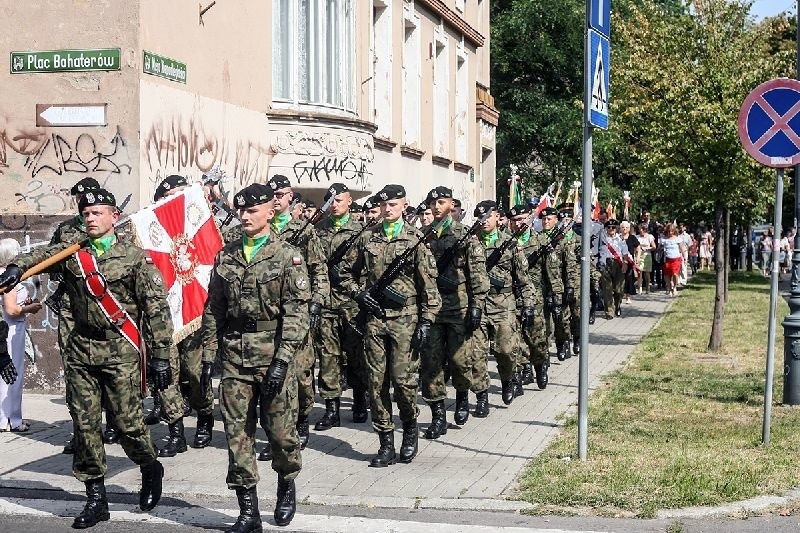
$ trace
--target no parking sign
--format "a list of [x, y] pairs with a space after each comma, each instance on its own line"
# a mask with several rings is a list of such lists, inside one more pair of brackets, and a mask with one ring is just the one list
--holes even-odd
[[741, 108], [738, 120], [738, 133], [744, 148], [748, 154], [762, 164], [774, 168], [792, 167], [800, 163], [800, 81], [787, 78], [778, 78], [761, 84], [748, 95]]

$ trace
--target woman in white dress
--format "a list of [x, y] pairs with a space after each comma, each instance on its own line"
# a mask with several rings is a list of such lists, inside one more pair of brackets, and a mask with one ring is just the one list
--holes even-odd
[[711, 262], [713, 250], [713, 237], [710, 231], [705, 231], [701, 237], [699, 249], [700, 263], [700, 270], [709, 269], [711, 268]]
[[[24, 284], [21, 284], [3, 295], [2, 315], [9, 327], [7, 343], [8, 350], [19, 377], [11, 386], [0, 380], [0, 431], [23, 432], [29, 430], [29, 425], [22, 417], [22, 399], [24, 379], [26, 318], [28, 314], [38, 312], [43, 307], [40, 303], [32, 301]], [[13, 258], [20, 252], [20, 246], [15, 239], [1, 239], [0, 244], [0, 265], [6, 265], [13, 262]]]

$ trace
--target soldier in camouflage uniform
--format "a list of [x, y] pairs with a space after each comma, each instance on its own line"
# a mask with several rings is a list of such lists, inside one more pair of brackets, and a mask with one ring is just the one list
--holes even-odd
[[[533, 382], [534, 372], [537, 385], [542, 390], [546, 388], [549, 380], [548, 375], [549, 361], [548, 352], [549, 348], [543, 311], [544, 307], [542, 278], [543, 274], [543, 266], [547, 259], [547, 255], [539, 256], [531, 265], [531, 256], [548, 242], [543, 236], [529, 228], [530, 214], [530, 207], [525, 204], [520, 204], [513, 207], [509, 213], [509, 223], [511, 229], [516, 235], [523, 227], [527, 228], [517, 237], [517, 248], [523, 255], [525, 264], [533, 289], [535, 314], [528, 324], [521, 327], [522, 338], [528, 349], [523, 362], [522, 383], [527, 384]], [[518, 308], [522, 307], [519, 301]], [[522, 321], [521, 314], [518, 320]]]
[[296, 510], [295, 479], [301, 468], [300, 441], [296, 427], [298, 412], [297, 381], [294, 374], [298, 352], [302, 349], [308, 335], [310, 287], [305, 261], [299, 249], [275, 237], [270, 222], [274, 214], [273, 190], [264, 184], [250, 184], [235, 195], [234, 204], [239, 210], [243, 234], [241, 238], [224, 246], [217, 256], [209, 285], [209, 296], [202, 323], [203, 363], [213, 363], [219, 345], [222, 362], [222, 378], [220, 388], [220, 404], [229, 449], [228, 488], [236, 491], [241, 514], [230, 532], [260, 531], [261, 523], [257, 497], [258, 469], [254, 449], [255, 428], [258, 419], [267, 433], [273, 455], [272, 467], [278, 474], [277, 502], [274, 515], [276, 523], [286, 526], [291, 520]]
[[351, 323], [358, 311], [358, 307], [340, 285], [339, 271], [344, 255], [363, 231], [364, 225], [354, 220], [350, 211], [352, 198], [346, 184], [333, 183], [326, 194], [325, 202], [334, 197], [330, 215], [319, 222], [315, 228], [325, 255], [330, 261], [335, 253], [339, 258], [336, 264], [330, 264], [328, 270], [331, 288], [330, 304], [323, 309], [323, 316], [319, 334], [319, 391], [326, 404], [326, 412], [315, 426], [315, 430], [321, 431], [340, 426], [339, 408], [342, 391], [341, 380], [343, 372], [349, 373], [347, 381], [353, 386], [353, 399], [352, 410], [354, 423], [364, 423], [367, 419], [367, 377], [361, 337], [353, 327]]
[[[416, 456], [418, 443], [417, 419], [419, 411], [416, 404], [419, 376], [419, 354], [424, 348], [441, 301], [435, 284], [436, 266], [430, 251], [421, 244], [422, 234], [401, 219], [407, 205], [405, 189], [399, 185], [388, 185], [377, 195], [381, 201], [382, 223], [366, 231], [352, 249], [341, 270], [341, 285], [361, 307], [371, 313], [366, 323], [365, 334], [365, 354], [370, 386], [373, 428], [379, 433], [380, 449], [369, 465], [382, 468], [398, 461], [394, 445], [394, 427], [389, 389], [392, 385], [403, 425], [403, 439], [399, 456], [401, 462], [409, 462]], [[376, 300], [369, 291], [394, 259], [413, 247], [409, 259], [402, 268], [399, 275]]]
[[[274, 193], [275, 214], [271, 222], [273, 238], [278, 238], [290, 242], [300, 250], [308, 270], [312, 297], [309, 306], [310, 325], [309, 336], [297, 356], [296, 377], [298, 381], [299, 411], [297, 426], [301, 441], [301, 450], [306, 447], [309, 437], [309, 427], [308, 418], [314, 406], [314, 391], [313, 372], [315, 361], [315, 355], [312, 343], [312, 333], [316, 333], [322, 320], [322, 311], [330, 296], [330, 284], [328, 276], [326, 260], [320, 241], [312, 225], [302, 216], [302, 209], [299, 218], [294, 218], [292, 207], [293, 192], [288, 178], [282, 175], [275, 175], [268, 182]], [[271, 454], [268, 444], [259, 456], [259, 460], [271, 460]]]
[[[544, 298], [546, 317], [552, 316], [554, 334], [558, 360], [562, 361], [570, 356], [568, 343], [569, 339], [569, 325], [564, 316], [563, 301], [571, 301], [575, 290], [565, 285], [563, 276], [564, 266], [569, 260], [569, 250], [562, 239], [552, 250], [547, 253], [547, 259], [543, 265]], [[558, 212], [555, 208], [549, 207], [540, 211], [540, 218], [542, 222], [542, 236], [547, 239], [551, 238], [558, 222]]]
[[[121, 435], [120, 442], [127, 456], [140, 466], [143, 481], [138, 503], [143, 510], [151, 510], [159, 501], [164, 470], [157, 460], [157, 452], [143, 418], [141, 392], [141, 367], [137, 333], [129, 339], [120, 332], [122, 327], [133, 327], [141, 321], [145, 325], [142, 329], [150, 354], [150, 370], [158, 389], [164, 389], [172, 379], [168, 358], [172, 342], [172, 325], [163, 282], [157, 270], [149, 264], [145, 251], [118, 239], [113, 228], [119, 217], [113, 195], [101, 188], [84, 194], [79, 205], [90, 240], [86, 246], [67, 260], [50, 267], [47, 271], [60, 273], [66, 286], [73, 328], [67, 339], [62, 339], [68, 404], [75, 430], [76, 444], [73, 465], [74, 476], [86, 485], [87, 503], [72, 527], [86, 528], [109, 518], [104, 479], [107, 467], [101, 432], [101, 395], [105, 394]], [[11, 287], [19, 282], [22, 272], [67, 247], [70, 243], [58, 243], [22, 255], [0, 275], [0, 287]], [[88, 287], [90, 279], [100, 280], [102, 289]], [[104, 308], [112, 297], [119, 303]], [[117, 317], [113, 324], [107, 313]]]
[[[517, 316], [518, 300], [519, 298], [523, 327], [530, 326], [534, 316], [534, 296], [533, 287], [527, 274], [527, 267], [524, 254], [519, 251], [515, 243], [505, 249], [496, 261], [494, 259], [505, 241], [513, 237], [499, 230], [499, 215], [496, 202], [487, 200], [478, 203], [473, 214], [477, 218], [490, 214], [483, 224], [478, 237], [485, 248], [490, 288], [485, 302], [486, 312], [485, 327], [494, 333], [493, 351], [495, 355], [502, 388], [502, 400], [507, 405], [513, 401], [518, 383], [517, 364], [522, 342]], [[484, 380], [488, 386], [488, 371]]]
[[[478, 403], [487, 407], [476, 411], [479, 417], [487, 416], [488, 412], [488, 383], [472, 384], [473, 351], [470, 341], [471, 333], [480, 328], [483, 309], [489, 285], [485, 267], [485, 255], [475, 235], [467, 235], [470, 230], [451, 216], [454, 203], [451, 189], [441, 186], [433, 189], [427, 194], [426, 203], [431, 208], [434, 219], [432, 223], [434, 229], [427, 235], [426, 244], [437, 261], [438, 273], [437, 282], [442, 304], [436, 315], [428, 344], [422, 355], [421, 383], [423, 399], [429, 404], [432, 414], [432, 421], [424, 436], [428, 439], [436, 439], [447, 432], [447, 425], [444, 401], [447, 396], [444, 365], [449, 367], [456, 392], [456, 402], [454, 420], [458, 426], [465, 424], [469, 416], [469, 406], [468, 395], [471, 388], [477, 394]], [[449, 254], [449, 260], [441, 258]]]
[[[568, 321], [569, 328], [572, 345], [572, 354], [580, 355], [580, 339], [581, 335], [580, 324], [580, 299], [581, 269], [582, 238], [571, 228], [566, 234], [562, 242], [568, 251], [562, 267], [562, 277], [565, 287], [563, 306], [564, 310], [564, 322]], [[574, 212], [574, 203], [567, 202], [560, 204], [557, 208], [559, 212], [559, 219], [564, 223], [571, 223]], [[569, 347], [566, 353], [569, 354]]]

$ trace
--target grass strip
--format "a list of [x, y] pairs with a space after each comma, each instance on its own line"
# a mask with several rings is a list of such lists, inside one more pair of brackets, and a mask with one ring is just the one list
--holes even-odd
[[607, 382], [589, 401], [588, 461], [577, 460], [577, 418], [571, 415], [564, 430], [544, 452], [527, 466], [519, 481], [519, 499], [539, 505], [534, 513], [572, 514], [575, 509], [604, 516], [627, 515], [650, 518], [660, 509], [720, 504], [767, 494], [777, 494], [800, 485], [800, 455], [797, 444], [800, 433], [800, 408], [782, 406], [783, 331], [780, 323], [789, 310], [784, 300], [779, 301], [774, 390], [770, 446], [761, 446], [761, 438], [769, 301], [769, 282], [756, 272], [732, 272], [724, 322], [724, 349], [717, 353], [707, 352], [714, 298], [714, 274], [701, 271], [691, 282], [658, 324], [636, 348], [627, 366], [607, 377]]

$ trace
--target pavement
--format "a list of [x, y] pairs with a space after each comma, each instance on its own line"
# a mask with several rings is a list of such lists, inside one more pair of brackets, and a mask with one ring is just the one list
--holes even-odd
[[[305, 504], [386, 508], [519, 511], [531, 505], [515, 500], [516, 480], [528, 462], [543, 450], [562, 427], [565, 415], [574, 412], [577, 404], [578, 357], [559, 362], [553, 356], [550, 371], [550, 384], [542, 392], [534, 384], [525, 386], [525, 394], [506, 407], [499, 397], [500, 385], [493, 361], [490, 394], [491, 413], [487, 419], [472, 418], [461, 428], [452, 423], [454, 396], [452, 389], [447, 404], [450, 428], [445, 436], [431, 442], [420, 437], [420, 452], [411, 464], [378, 469], [366, 466], [378, 447], [378, 440], [369, 423], [354, 424], [350, 415], [350, 397], [343, 398], [342, 427], [323, 432], [312, 432], [308, 448], [302, 452], [303, 468], [297, 480], [298, 499]], [[71, 424], [63, 395], [25, 393], [23, 405], [24, 417], [32, 422], [28, 433], [0, 433], [0, 489], [49, 489], [82, 495], [84, 488], [71, 474], [71, 457], [60, 452], [70, 436]], [[640, 338], [651, 330], [673, 300], [660, 293], [638, 296], [631, 305], [623, 305], [623, 317], [607, 321], [599, 316], [590, 330], [589, 349], [590, 392], [602, 386], [605, 376], [624, 365]], [[210, 447], [200, 450], [190, 449], [185, 453], [161, 460], [165, 464], [164, 495], [170, 497], [231, 496], [226, 486], [227, 450], [222, 425], [218, 418]], [[126, 458], [119, 445], [107, 446], [108, 471], [106, 482], [110, 494], [137, 492], [140, 484], [139, 469]], [[259, 492], [268, 497], [275, 494], [276, 478], [268, 463], [259, 463], [262, 476]], [[430, 421], [430, 410], [420, 398], [420, 425], [423, 432]], [[163, 443], [167, 428], [162, 424], [152, 429], [157, 445]], [[196, 418], [186, 417], [187, 440], [192, 440]], [[317, 404], [311, 417], [312, 425], [323, 413], [323, 405]], [[257, 432], [263, 443], [263, 430]]]

